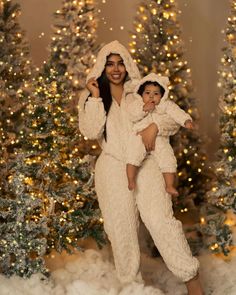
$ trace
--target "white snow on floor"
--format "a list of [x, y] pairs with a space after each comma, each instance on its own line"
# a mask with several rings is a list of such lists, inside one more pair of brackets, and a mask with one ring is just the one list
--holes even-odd
[[[0, 276], [0, 294], [3, 295], [119, 295], [161, 295], [165, 294], [172, 295], [183, 295], [187, 294], [184, 284], [174, 277], [168, 270], [160, 258], [153, 259], [142, 253], [141, 262], [141, 268], [145, 284], [135, 282], [122, 287], [117, 279], [112, 259], [110, 247], [106, 247], [102, 250], [90, 249], [72, 256], [56, 254], [54, 259], [49, 260], [49, 265], [52, 270], [52, 275], [49, 281], [43, 280], [41, 275], [35, 275], [29, 279], [25, 280], [17, 277], [12, 277], [8, 280], [5, 276]], [[206, 254], [199, 257], [201, 264], [200, 275], [201, 273], [201, 279], [206, 295], [236, 295], [236, 256], [232, 257], [229, 261], [225, 261], [222, 257], [216, 257], [212, 255]]]

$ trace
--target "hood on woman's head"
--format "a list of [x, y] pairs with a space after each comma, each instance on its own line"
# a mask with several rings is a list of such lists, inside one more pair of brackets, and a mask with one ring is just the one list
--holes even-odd
[[90, 78], [95, 77], [96, 79], [100, 77], [105, 67], [106, 62], [107, 60], [107, 56], [108, 56], [113, 53], [114, 54], [119, 54], [123, 60], [124, 63], [130, 79], [133, 80], [140, 79], [140, 74], [137, 65], [136, 65], [127, 49], [120, 43], [116, 40], [109, 43], [102, 47], [97, 56], [96, 62], [94, 66], [89, 73], [87, 77], [86, 82], [90, 79]]
[[165, 76], [160, 76], [154, 73], [151, 73], [149, 74], [137, 82], [134, 89], [135, 94], [136, 92], [137, 94], [140, 87], [140, 86], [147, 82], [156, 82], [161, 86], [164, 88], [165, 92], [161, 100], [162, 101], [166, 100], [168, 98], [169, 90], [168, 85], [169, 87], [169, 78]]

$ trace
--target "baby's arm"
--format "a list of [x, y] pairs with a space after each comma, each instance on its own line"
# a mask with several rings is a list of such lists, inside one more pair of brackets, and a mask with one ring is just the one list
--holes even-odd
[[78, 110], [79, 108], [79, 128], [81, 133], [85, 136], [90, 139], [97, 139], [101, 138], [103, 133], [106, 120], [106, 114], [104, 109], [104, 105], [101, 98], [91, 97], [87, 97], [89, 96], [89, 92], [88, 90], [84, 90], [80, 96]]
[[181, 126], [189, 129], [193, 129], [193, 125], [191, 116], [183, 110], [175, 103], [172, 101], [168, 100], [163, 103], [165, 113], [166, 113]]
[[165, 136], [163, 137], [175, 135], [178, 131], [180, 127], [181, 126], [167, 114], [155, 115], [152, 113], [153, 122], [156, 124], [158, 131], [157, 135], [160, 136]]

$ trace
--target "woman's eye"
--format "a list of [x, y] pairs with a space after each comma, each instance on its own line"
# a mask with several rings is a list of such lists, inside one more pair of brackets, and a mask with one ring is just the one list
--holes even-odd
[[107, 63], [106, 66], [112, 66], [114, 64], [110, 63]]

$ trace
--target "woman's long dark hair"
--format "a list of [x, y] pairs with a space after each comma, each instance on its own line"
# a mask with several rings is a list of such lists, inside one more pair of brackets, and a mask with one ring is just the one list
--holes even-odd
[[[102, 99], [104, 106], [104, 110], [105, 108], [106, 115], [108, 115], [112, 102], [112, 98], [109, 81], [106, 76], [105, 71], [106, 70], [104, 70], [101, 75], [97, 80], [100, 92], [100, 96]], [[106, 124], [105, 122], [104, 132], [104, 136], [105, 140], [107, 139], [106, 128]]]
[[[109, 80], [107, 78], [105, 73], [105, 69], [104, 69], [101, 75], [97, 80], [100, 92], [100, 97], [101, 97], [103, 102], [106, 115], [108, 115], [112, 102], [112, 97], [111, 93]], [[104, 137], [106, 141], [107, 139], [106, 126], [106, 122], [105, 124], [104, 131]], [[127, 80], [128, 76], [128, 74], [126, 71], [126, 75], [124, 80]], [[107, 59], [113, 54], [112, 52], [111, 54], [107, 56]]]

